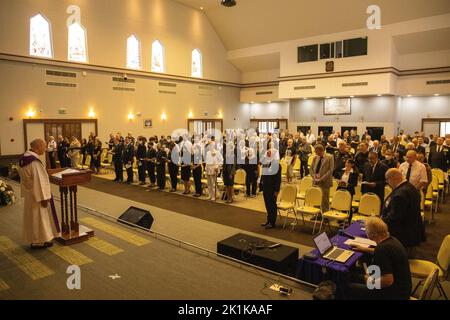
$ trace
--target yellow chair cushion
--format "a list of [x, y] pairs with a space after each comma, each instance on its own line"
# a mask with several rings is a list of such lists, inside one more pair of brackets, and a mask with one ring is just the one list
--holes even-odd
[[361, 221], [365, 221], [370, 218], [368, 216], [360, 215], [353, 215], [352, 218], [352, 222]]
[[356, 208], [359, 207], [359, 201], [352, 201], [352, 208]]
[[424, 260], [420, 260], [412, 259], [409, 262], [410, 270], [413, 277], [421, 278], [425, 278], [436, 268], [440, 269], [439, 270], [439, 278], [443, 278], [444, 274], [443, 270], [438, 266], [432, 262]]
[[346, 213], [341, 212], [332, 210], [331, 211], [325, 212], [323, 215], [323, 217], [331, 219], [342, 220], [343, 220], [347, 219], [349, 215]]
[[280, 202], [277, 204], [277, 208], [282, 210], [293, 209], [294, 207], [295, 206], [291, 203], [284, 202]]
[[320, 209], [313, 207], [308, 207], [307, 206], [303, 207], [297, 208], [297, 212], [300, 212], [308, 214], [318, 214], [320, 213]]

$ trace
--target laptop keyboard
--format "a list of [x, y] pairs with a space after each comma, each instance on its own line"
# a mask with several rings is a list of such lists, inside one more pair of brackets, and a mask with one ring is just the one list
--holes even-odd
[[332, 259], [333, 260], [338, 258], [345, 250], [339, 249], [335, 249], [332, 253], [328, 254], [327, 257], [328, 259]]

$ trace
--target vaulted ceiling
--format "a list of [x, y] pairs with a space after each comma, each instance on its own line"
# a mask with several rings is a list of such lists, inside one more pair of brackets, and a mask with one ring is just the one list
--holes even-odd
[[201, 6], [228, 50], [232, 50], [271, 43], [351, 30], [365, 28], [368, 15], [366, 11], [368, 6], [375, 4], [380, 5], [382, 16], [382, 24], [388, 24], [448, 13], [450, 12], [450, 0], [322, 0], [318, 1], [308, 0], [238, 0], [235, 7], [228, 8], [221, 5], [219, 0], [174, 0], [178, 2], [199, 10]]

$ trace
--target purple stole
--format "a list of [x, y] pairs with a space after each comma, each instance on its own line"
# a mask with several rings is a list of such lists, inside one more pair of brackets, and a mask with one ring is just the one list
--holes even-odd
[[[22, 169], [23, 168], [29, 165], [34, 161], [38, 161], [42, 163], [41, 160], [32, 155], [27, 155], [26, 157], [24, 153], [19, 159], [19, 165]], [[51, 210], [51, 211], [53, 219], [57, 232], [59, 233], [61, 232], [59, 223], [58, 219], [54, 202], [53, 195], [52, 196], [50, 200]]]

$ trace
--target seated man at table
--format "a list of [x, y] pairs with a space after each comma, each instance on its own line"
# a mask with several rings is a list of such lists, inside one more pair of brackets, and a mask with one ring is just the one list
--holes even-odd
[[[353, 247], [354, 250], [373, 254], [372, 266], [379, 267], [378, 279], [376, 273], [364, 276], [365, 283], [351, 283], [348, 289], [347, 298], [357, 300], [409, 300], [412, 288], [411, 276], [407, 254], [405, 249], [401, 243], [395, 238], [389, 235], [387, 224], [379, 218], [370, 218], [366, 223], [366, 231], [369, 238], [377, 243], [376, 249], [369, 249], [357, 246]], [[369, 285], [376, 288], [369, 290]]]

